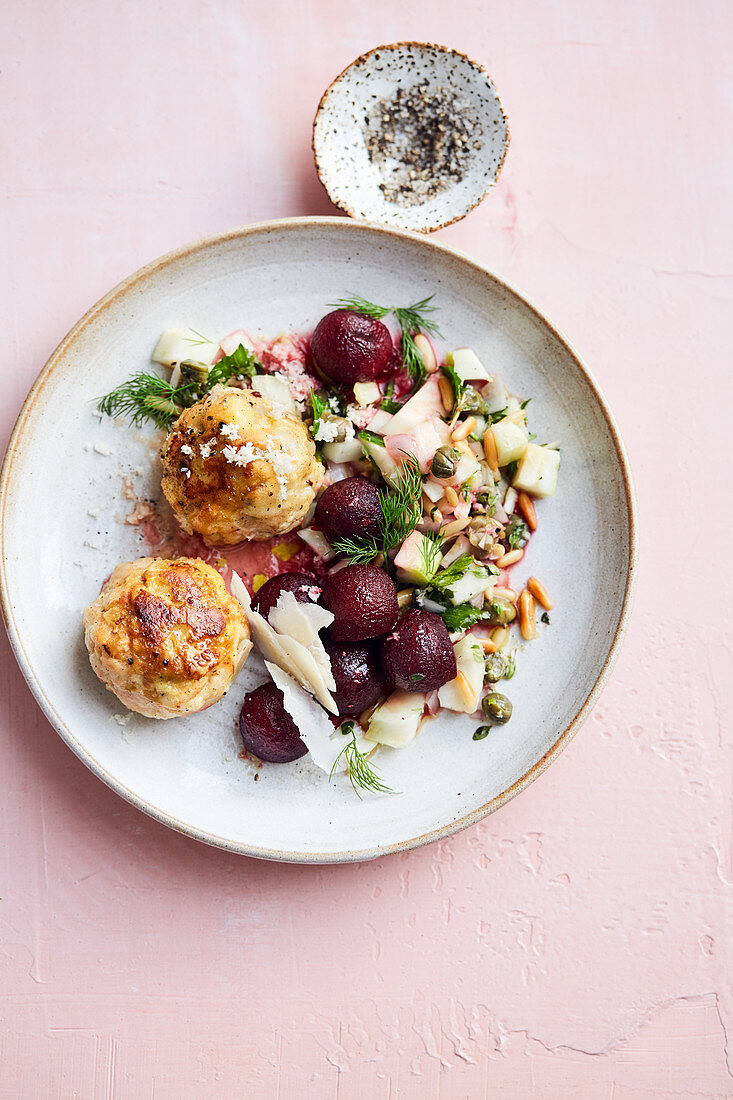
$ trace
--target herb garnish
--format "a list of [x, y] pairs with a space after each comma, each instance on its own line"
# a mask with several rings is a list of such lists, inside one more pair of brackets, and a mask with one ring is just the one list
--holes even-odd
[[510, 519], [505, 529], [505, 537], [509, 547], [512, 550], [523, 547], [527, 542], [529, 538], [529, 534], [527, 524], [518, 517], [513, 515]]
[[386, 553], [403, 542], [422, 519], [422, 475], [416, 457], [408, 455], [389, 488], [379, 490], [382, 519], [382, 530], [378, 536], [368, 535], [339, 539], [332, 543], [333, 549], [348, 556], [352, 564], [367, 564], [381, 553]]
[[375, 771], [369, 766], [367, 756], [358, 749], [355, 736], [352, 722], [351, 739], [343, 748], [337, 757], [330, 772], [329, 779], [332, 778], [339, 760], [344, 756], [348, 770], [348, 774], [352, 787], [357, 795], [361, 799], [360, 789], [380, 793], [396, 793], [381, 781]]
[[254, 354], [240, 344], [230, 355], [223, 356], [217, 363], [210, 367], [207, 382], [206, 389], [210, 390], [215, 384], [224, 384], [233, 377], [240, 379], [245, 377], [254, 378], [258, 373], [262, 373], [262, 369]]
[[113, 418], [126, 414], [135, 426], [139, 427], [148, 419], [153, 421], [157, 427], [166, 431], [178, 417], [184, 408], [189, 407], [204, 396], [217, 384], [224, 384], [232, 378], [254, 377], [261, 369], [253, 353], [240, 344], [231, 355], [225, 356], [209, 369], [204, 382], [192, 380], [186, 381], [175, 387], [158, 375], [147, 372], [139, 372], [127, 381], [103, 397], [98, 403], [98, 411]]
[[449, 633], [453, 633], [464, 630], [489, 617], [488, 610], [477, 608], [468, 603], [465, 603], [445, 608], [440, 614]]
[[451, 585], [462, 578], [467, 571], [475, 562], [473, 555], [469, 552], [465, 552], [459, 556], [456, 560], [434, 577], [431, 582], [432, 586], [440, 591], [447, 592]]
[[98, 411], [113, 418], [126, 414], [136, 428], [142, 425], [146, 419], [151, 419], [160, 429], [167, 429], [179, 415], [184, 406], [194, 403], [199, 386], [196, 382], [188, 382], [174, 389], [168, 381], [159, 376], [148, 372], [140, 372], [99, 400]]
[[352, 310], [380, 321], [392, 312], [401, 328], [401, 347], [403, 363], [410, 376], [417, 385], [425, 378], [425, 371], [421, 355], [415, 343], [414, 336], [420, 333], [437, 336], [441, 335], [438, 325], [426, 315], [435, 311], [436, 307], [430, 304], [434, 296], [432, 295], [407, 307], [387, 307], [374, 304], [358, 296], [341, 299], [331, 305], [337, 308]]

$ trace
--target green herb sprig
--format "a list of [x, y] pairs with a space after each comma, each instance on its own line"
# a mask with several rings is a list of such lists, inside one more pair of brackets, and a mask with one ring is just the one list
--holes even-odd
[[403, 362], [405, 367], [417, 387], [425, 378], [425, 371], [421, 355], [415, 343], [414, 336], [420, 333], [435, 336], [441, 335], [438, 325], [428, 314], [435, 312], [436, 307], [431, 304], [434, 294], [407, 307], [379, 306], [359, 296], [355, 296], [341, 299], [331, 305], [337, 308], [352, 310], [380, 321], [389, 314], [393, 314], [401, 330], [401, 347]]
[[449, 633], [452, 633], [465, 630], [489, 617], [489, 612], [484, 609], [477, 608], [468, 603], [464, 603], [446, 608], [440, 612], [442, 618]]
[[376, 793], [395, 793], [392, 789], [382, 782], [377, 774], [370, 766], [366, 755], [358, 749], [352, 722], [351, 739], [343, 748], [337, 757], [330, 772], [329, 779], [332, 778], [339, 762], [343, 757], [347, 763], [348, 774], [352, 787], [357, 795], [361, 799], [361, 791], [370, 791]]
[[442, 592], [447, 592], [451, 585], [462, 578], [467, 571], [475, 562], [473, 555], [469, 552], [465, 552], [459, 556], [456, 560], [434, 577], [431, 582], [431, 586]]
[[160, 429], [167, 429], [185, 407], [194, 402], [199, 387], [197, 383], [189, 382], [175, 388], [167, 381], [160, 376], [147, 372], [140, 372], [99, 400], [98, 411], [113, 418], [126, 415], [137, 428], [150, 418]]
[[103, 414], [112, 417], [127, 416], [135, 426], [140, 427], [147, 420], [151, 420], [159, 429], [168, 430], [183, 410], [202, 398], [217, 384], [224, 384], [234, 378], [253, 377], [262, 370], [253, 353], [240, 344], [231, 355], [225, 356], [209, 369], [205, 382], [186, 381], [175, 387], [159, 375], [148, 372], [139, 372], [99, 400], [97, 408]]
[[402, 543], [417, 526], [422, 517], [422, 475], [416, 457], [408, 455], [389, 488], [379, 490], [380, 506], [382, 513], [381, 531], [378, 536], [366, 535], [336, 540], [332, 545], [333, 549], [348, 556], [352, 564], [367, 564], [381, 553], [385, 554]]

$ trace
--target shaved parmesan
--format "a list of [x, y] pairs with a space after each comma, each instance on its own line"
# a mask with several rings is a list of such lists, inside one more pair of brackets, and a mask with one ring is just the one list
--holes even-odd
[[307, 746], [314, 763], [325, 772], [330, 773], [343, 746], [343, 737], [339, 734], [335, 734], [334, 728], [320, 705], [289, 675], [276, 664], [266, 660], [265, 665], [275, 684], [283, 693], [285, 708], [294, 720], [302, 739]]
[[[314, 764], [330, 776], [333, 771], [344, 772], [348, 762], [342, 749], [351, 741], [333, 727], [323, 710], [295, 680], [276, 665], [265, 661], [266, 667], [277, 687], [283, 692], [283, 705], [293, 719], [308, 749]], [[355, 725], [354, 733], [357, 750], [367, 755], [375, 751], [375, 745], [366, 740], [359, 727]]]
[[253, 640], [263, 657], [275, 664], [290, 675], [332, 713], [337, 714], [338, 710], [329, 689], [335, 690], [330, 661], [321, 643], [308, 647], [285, 634], [278, 634], [262, 616], [252, 608], [250, 597], [239, 575], [233, 572], [231, 584], [232, 593], [242, 604], [245, 610]]

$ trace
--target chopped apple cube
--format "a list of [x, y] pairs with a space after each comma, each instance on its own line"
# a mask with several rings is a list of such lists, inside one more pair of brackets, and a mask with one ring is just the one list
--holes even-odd
[[417, 585], [427, 585], [436, 573], [441, 556], [439, 543], [416, 529], [406, 539], [394, 559], [394, 563], [398, 571], [398, 576], [407, 583]]
[[493, 433], [495, 441], [499, 466], [504, 466], [521, 458], [528, 446], [528, 438], [526, 430], [509, 419], [505, 418], [493, 425]]
[[424, 694], [402, 691], [394, 691], [386, 701], [375, 710], [371, 717], [365, 737], [370, 741], [396, 748], [402, 748], [408, 745], [416, 736], [423, 714], [426, 698]]
[[453, 645], [457, 667], [457, 677], [440, 688], [438, 696], [440, 705], [448, 709], [463, 713], [473, 713], [478, 707], [483, 683], [485, 663], [482, 650], [471, 634], [467, 634]]
[[559, 451], [538, 445], [530, 442], [525, 450], [512, 483], [517, 490], [529, 493], [536, 497], [543, 498], [553, 496], [556, 490], [558, 473], [560, 463], [560, 455]]
[[446, 356], [446, 364], [453, 369], [459, 378], [465, 382], [471, 380], [491, 381], [491, 377], [482, 364], [473, 350], [463, 347], [450, 352]]
[[203, 341], [190, 329], [167, 329], [161, 335], [151, 356], [151, 360], [162, 365], [171, 367], [175, 363], [190, 359], [208, 366], [212, 365], [220, 350], [219, 345], [209, 341]]

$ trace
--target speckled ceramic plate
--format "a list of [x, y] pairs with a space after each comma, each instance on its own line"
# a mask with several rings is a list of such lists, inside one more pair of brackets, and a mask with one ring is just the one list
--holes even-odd
[[[613, 419], [595, 384], [561, 335], [516, 292], [469, 259], [420, 237], [326, 217], [255, 225], [184, 247], [137, 272], [98, 303], [61, 343], [32, 389], [11, 438], [0, 482], [1, 595], [9, 635], [23, 673], [50, 722], [91, 770], [129, 801], [165, 824], [208, 843], [259, 857], [306, 862], [352, 861], [410, 848], [450, 834], [496, 809], [539, 775], [577, 731], [609, 673], [628, 618], [635, 556], [634, 506], [628, 465]], [[485, 740], [473, 742], [473, 720], [448, 713], [429, 723], [409, 749], [381, 751], [381, 775], [401, 795], [356, 799], [345, 777], [331, 785], [306, 757], [291, 765], [262, 767], [257, 783], [253, 766], [240, 758], [235, 721], [243, 693], [265, 677], [260, 661], [252, 658], [229, 695], [205, 714], [161, 723], [134, 716], [127, 725], [117, 724], [122, 708], [91, 673], [82, 637], [81, 614], [115, 564], [144, 554], [137, 528], [127, 525], [123, 483], [129, 477], [140, 495], [159, 495], [148, 435], [95, 415], [95, 399], [144, 366], [162, 329], [179, 324], [221, 336], [240, 326], [265, 335], [312, 327], [331, 301], [353, 292], [382, 303], [408, 303], [434, 293], [446, 344], [468, 344], [520, 394], [532, 397], [530, 426], [541, 437], [563, 445], [558, 495], [539, 505], [540, 528], [519, 574], [539, 575], [556, 601], [551, 625], [521, 652], [511, 690], [515, 717]]]
[[[500, 174], [509, 144], [509, 128], [503, 108], [492, 79], [478, 63], [455, 50], [428, 43], [402, 42], [375, 48], [355, 60], [332, 83], [322, 97], [314, 120], [313, 145], [317, 171], [333, 203], [354, 218], [427, 233], [461, 219], [483, 199]], [[422, 157], [405, 164], [403, 152], [414, 158], [417, 149], [437, 139], [445, 151], [435, 163], [430, 152], [430, 177], [441, 182], [442, 190], [426, 195], [417, 191], [419, 180], [411, 183], [409, 171], [419, 177]], [[415, 106], [405, 112], [419, 115], [419, 126], [408, 123], [409, 140], [402, 136], [391, 105], [398, 93]], [[444, 106], [435, 108], [436, 96], [453, 105], [447, 117]], [[435, 109], [441, 119], [442, 133], [428, 123], [436, 118]], [[424, 87], [428, 104], [413, 92]], [[386, 115], [379, 105], [386, 102]]]

